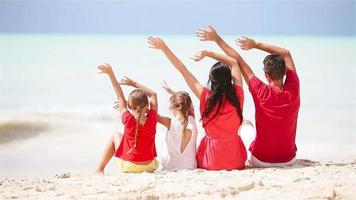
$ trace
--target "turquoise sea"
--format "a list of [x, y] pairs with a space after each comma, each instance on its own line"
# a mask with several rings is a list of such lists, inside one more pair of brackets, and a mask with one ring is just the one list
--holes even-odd
[[[70, 171], [89, 173], [95, 168], [111, 133], [122, 128], [117, 112], [112, 108], [115, 95], [108, 78], [98, 72], [96, 67], [103, 63], [111, 63], [118, 77], [127, 76], [147, 85], [158, 92], [159, 112], [164, 115], [169, 115], [168, 106], [168, 96], [161, 87], [162, 80], [166, 80], [173, 89], [189, 91], [193, 99], [198, 123], [198, 101], [189, 90], [182, 78], [160, 51], [148, 48], [146, 41], [148, 35], [64, 34], [0, 34], [0, 177], [46, 177]], [[298, 158], [320, 160], [356, 159], [356, 37], [266, 36], [251, 36], [258, 40], [280, 45], [290, 50], [295, 62], [301, 85], [301, 103], [297, 134]], [[189, 59], [197, 50], [208, 49], [220, 51], [215, 44], [198, 41], [194, 35], [161, 35], [166, 42], [197, 78], [202, 83], [206, 84], [209, 70], [215, 61], [208, 59], [195, 63]], [[238, 50], [254, 70], [255, 74], [263, 80], [262, 61], [266, 53], [256, 50], [246, 51]], [[254, 121], [254, 110], [252, 98], [245, 84], [244, 117]], [[158, 124], [157, 141], [158, 154], [162, 155], [165, 149], [164, 140], [165, 129]], [[224, 39], [233, 46], [237, 36], [223, 35]], [[108, 169], [112, 173], [116, 172], [116, 162], [112, 161]], [[133, 88], [124, 88], [125, 95]], [[201, 127], [199, 139], [203, 134]]]

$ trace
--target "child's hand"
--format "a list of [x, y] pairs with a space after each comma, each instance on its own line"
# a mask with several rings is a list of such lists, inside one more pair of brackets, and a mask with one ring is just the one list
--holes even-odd
[[108, 74], [113, 73], [112, 67], [108, 64], [106, 62], [106, 64], [98, 66], [99, 72], [99, 73], [103, 73]]
[[148, 41], [147, 41], [149, 45], [150, 48], [158, 49], [163, 50], [167, 48], [167, 46], [164, 41], [161, 38], [157, 37], [155, 38], [151, 36], [149, 38], [148, 36]]
[[218, 35], [214, 27], [210, 26], [209, 25], [207, 29], [200, 28], [196, 31], [196, 35], [199, 39], [201, 41], [216, 41], [218, 37]]
[[119, 110], [120, 109], [120, 105], [118, 101], [116, 102], [114, 102], [114, 106], [112, 107], [116, 110]]
[[255, 40], [252, 39], [244, 36], [241, 37], [235, 40], [236, 44], [236, 45], [240, 46], [241, 49], [245, 50], [249, 50], [256, 47], [256, 44]]
[[114, 104], [113, 108], [115, 109], [119, 109], [119, 102], [114, 102]]
[[122, 85], [126, 85], [130, 86], [135, 87], [136, 82], [133, 80], [125, 76], [124, 76], [123, 80], [122, 78], [120, 82]]
[[175, 93], [167, 84], [166, 81], [163, 81], [162, 88], [166, 90], [167, 92], [168, 93], [172, 95]]
[[203, 50], [202, 51], [198, 51], [196, 54], [191, 57], [191, 59], [195, 61], [196, 62], [200, 61], [201, 60], [206, 56], [207, 56], [208, 52], [209, 51]]

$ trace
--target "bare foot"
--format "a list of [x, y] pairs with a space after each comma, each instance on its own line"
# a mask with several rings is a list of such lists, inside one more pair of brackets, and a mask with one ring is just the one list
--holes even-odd
[[104, 173], [104, 171], [102, 170], [96, 170], [90, 174], [95, 176], [98, 175], [103, 175]]

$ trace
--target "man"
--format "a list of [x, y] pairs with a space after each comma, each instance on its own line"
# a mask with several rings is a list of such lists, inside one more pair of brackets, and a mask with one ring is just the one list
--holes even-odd
[[[254, 75], [253, 71], [240, 55], [221, 38], [213, 27], [210, 26], [206, 29], [198, 29], [197, 36], [203, 41], [215, 41], [223, 51], [228, 55], [236, 59], [253, 98], [255, 107], [256, 136], [250, 146], [251, 154], [249, 158], [251, 164], [256, 167], [275, 167], [286, 166], [294, 164], [296, 160], [296, 147], [295, 140], [298, 114], [300, 105], [299, 82], [294, 63], [288, 50], [272, 45], [255, 41], [247, 37], [243, 37], [236, 40], [237, 44], [242, 50], [258, 49], [269, 53], [263, 61], [265, 76], [268, 82], [268, 85], [264, 83]], [[284, 75], [286, 78], [284, 82]]]

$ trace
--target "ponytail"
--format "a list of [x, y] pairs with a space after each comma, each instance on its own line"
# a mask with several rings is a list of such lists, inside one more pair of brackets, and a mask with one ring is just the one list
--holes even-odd
[[136, 119], [135, 131], [134, 142], [134, 143], [132, 147], [128, 150], [127, 154], [131, 152], [132, 152], [132, 150], [136, 148], [137, 144], [137, 140], [139, 132], [140, 120], [143, 113], [144, 108], [140, 108], [137, 112], [138, 112], [138, 117], [134, 119]]
[[184, 121], [182, 122], [181, 123], [183, 127], [183, 133], [188, 125], [188, 120], [189, 110], [192, 105], [192, 102], [190, 97], [188, 93], [183, 91], [179, 91], [172, 95], [170, 99], [171, 107], [178, 110], [184, 117]]

